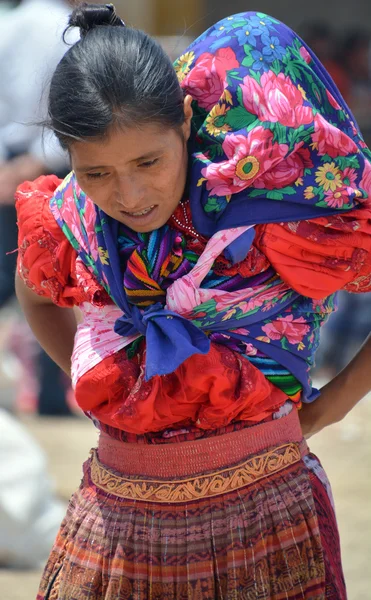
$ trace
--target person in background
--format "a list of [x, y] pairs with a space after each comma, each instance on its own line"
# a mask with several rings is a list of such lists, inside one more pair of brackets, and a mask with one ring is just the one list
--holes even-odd
[[[27, 127], [24, 123], [34, 121], [38, 111], [42, 82], [40, 78], [48, 75], [63, 54], [65, 48], [60, 41], [60, 33], [66, 19], [66, 9], [62, 2], [25, 2], [17, 8], [17, 3], [0, 1], [0, 249], [0, 310], [14, 294], [14, 275], [16, 255], [6, 256], [5, 252], [14, 250], [17, 246], [17, 233], [14, 203], [14, 189], [23, 177], [31, 178], [55, 168], [62, 173], [67, 165], [66, 157], [51, 138], [44, 154], [40, 127]], [[13, 405], [7, 404], [6, 392], [0, 384], [0, 568], [33, 569], [39, 568], [45, 560], [66, 508], [56, 496], [48, 470], [45, 453], [20, 422], [5, 407], [12, 409]], [[49, 391], [45, 385], [41, 385], [42, 410], [66, 411], [62, 388], [58, 383], [59, 371], [44, 352], [40, 359], [49, 363], [41, 370], [42, 376], [48, 380]], [[19, 325], [12, 331], [11, 343], [16, 344], [16, 337], [20, 333], [18, 353], [25, 353], [25, 361], [29, 361], [33, 351], [29, 332]], [[9, 323], [9, 313], [3, 317]], [[55, 388], [50, 389], [52, 380]]]
[[[68, 48], [61, 38], [68, 16], [68, 4], [62, 0], [24, 0], [19, 5], [3, 4], [8, 9], [3, 11], [0, 22], [0, 79], [1, 83], [0, 100], [0, 310], [15, 297], [14, 276], [16, 262], [17, 236], [16, 214], [14, 203], [14, 193], [19, 183], [55, 171], [63, 176], [68, 170], [68, 156], [61, 149], [55, 137], [49, 133], [43, 134], [43, 128], [36, 123], [45, 116], [45, 88], [56, 66]], [[44, 352], [40, 351], [37, 356], [37, 372], [39, 381], [38, 408], [40, 414], [72, 414], [66, 402], [66, 382], [60, 370]], [[22, 355], [24, 350], [20, 347], [18, 355]], [[69, 41], [74, 41], [73, 33]]]

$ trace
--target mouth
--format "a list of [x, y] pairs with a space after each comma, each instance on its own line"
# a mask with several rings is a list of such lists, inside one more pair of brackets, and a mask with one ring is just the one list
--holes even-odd
[[137, 212], [133, 212], [121, 211], [123, 212], [129, 216], [134, 217], [139, 217], [143, 216], [147, 214], [155, 208], [155, 205], [154, 205]]
[[120, 211], [126, 221], [130, 221], [134, 222], [138, 224], [143, 224], [147, 223], [151, 221], [158, 209], [158, 205], [153, 205], [139, 211], [134, 212]]

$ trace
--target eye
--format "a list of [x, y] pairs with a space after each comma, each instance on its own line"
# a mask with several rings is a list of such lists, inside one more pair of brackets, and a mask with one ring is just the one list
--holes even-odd
[[108, 173], [97, 172], [95, 173], [87, 173], [87, 178], [92, 179], [99, 179], [104, 177], [108, 175]]
[[140, 164], [139, 167], [148, 168], [152, 167], [153, 166], [157, 163], [158, 163], [160, 159], [158, 158], [156, 158], [156, 159], [148, 161], [146, 161]]

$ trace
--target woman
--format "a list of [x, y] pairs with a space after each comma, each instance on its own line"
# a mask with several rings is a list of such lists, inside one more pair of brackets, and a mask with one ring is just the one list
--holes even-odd
[[[107, 599], [346, 598], [337, 529], [327, 478], [317, 458], [309, 453], [297, 418], [300, 406], [307, 433], [325, 425], [311, 407], [318, 394], [308, 378], [322, 325], [334, 308], [336, 290], [365, 291], [371, 287], [370, 154], [345, 103], [316, 57], [290, 29], [259, 12], [236, 15], [217, 23], [193, 43], [173, 68], [160, 47], [144, 33], [125, 27], [110, 5], [77, 8], [69, 23], [80, 28], [82, 39], [69, 50], [52, 77], [49, 104], [50, 125], [70, 154], [74, 171], [62, 182], [51, 176], [25, 184], [18, 189], [19, 241], [18, 296], [30, 324], [44, 348], [72, 378], [78, 403], [100, 430], [99, 445], [85, 465], [82, 485], [73, 497], [42, 578], [38, 599], [103, 598]], [[78, 305], [84, 316], [77, 329], [73, 309]]]

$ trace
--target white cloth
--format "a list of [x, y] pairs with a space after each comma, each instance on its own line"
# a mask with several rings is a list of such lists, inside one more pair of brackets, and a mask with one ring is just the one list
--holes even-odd
[[[57, 65], [69, 47], [62, 40], [63, 31], [67, 25], [68, 16], [71, 11], [70, 7], [61, 0], [25, 0], [18, 7], [8, 11], [1, 16], [0, 25], [0, 162], [6, 159], [8, 153], [28, 152], [43, 162], [50, 171], [54, 171], [65, 168], [68, 164], [68, 157], [62, 150], [54, 135], [47, 132], [43, 135], [43, 128], [34, 124], [47, 117], [47, 103], [48, 87], [52, 75]], [[68, 42], [73, 43], [79, 38], [76, 30], [68, 33]]]
[[4, 410], [0, 409], [0, 567], [7, 566], [22, 568], [33, 568], [42, 566], [50, 551], [61, 522], [65, 513], [65, 506], [54, 497], [50, 480], [47, 472], [45, 455], [22, 425]]

